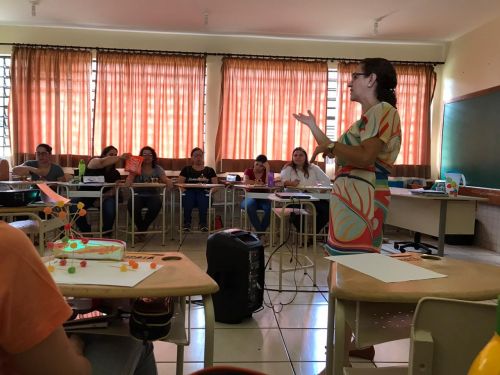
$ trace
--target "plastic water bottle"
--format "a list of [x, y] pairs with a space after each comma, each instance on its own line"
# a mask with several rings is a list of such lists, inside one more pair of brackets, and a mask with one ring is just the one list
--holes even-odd
[[274, 173], [273, 172], [269, 172], [267, 178], [267, 185], [270, 187], [274, 187], [275, 185], [274, 177]]
[[83, 177], [85, 173], [86, 168], [85, 163], [83, 159], [80, 159], [78, 167], [79, 178], [79, 182], [83, 182]]

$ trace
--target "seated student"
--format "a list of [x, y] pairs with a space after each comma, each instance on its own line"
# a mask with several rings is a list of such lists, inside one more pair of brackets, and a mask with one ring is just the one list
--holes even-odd
[[[207, 217], [209, 202], [208, 190], [200, 189], [192, 188], [194, 189], [186, 189], [183, 193], [182, 199], [184, 219], [183, 231], [191, 231], [192, 211], [196, 206], [199, 210], [199, 223], [200, 231], [208, 232]], [[191, 152], [192, 165], [184, 167], [180, 173], [178, 181], [180, 183], [209, 183], [216, 184], [218, 181], [215, 170], [204, 165], [204, 153], [200, 148], [196, 147]]]
[[51, 157], [52, 147], [47, 144], [39, 144], [36, 149], [36, 160], [29, 160], [18, 166], [12, 168], [12, 174], [14, 174], [23, 177], [30, 175], [33, 180], [58, 181], [66, 181], [66, 178], [63, 169], [57, 164], [51, 162]]
[[[162, 200], [160, 194], [159, 188], [137, 188], [135, 191], [135, 197], [131, 197], [128, 202], [128, 211], [132, 215], [132, 199], [134, 199], [134, 219], [136, 227], [139, 232], [145, 232], [156, 218], [162, 207]], [[157, 163], [157, 155], [153, 147], [145, 146], [141, 150], [139, 155], [144, 158], [142, 163], [140, 176], [130, 172], [125, 184], [129, 186], [133, 183], [143, 183], [157, 181], [161, 183], [166, 184], [168, 189], [171, 189], [173, 185], [171, 180], [166, 177], [164, 169]], [[143, 218], [142, 209], [146, 207], [146, 212]], [[143, 236], [138, 236], [139, 240], [143, 239]]]
[[[246, 210], [251, 223], [257, 232], [265, 232], [270, 223], [271, 202], [267, 199], [245, 198], [241, 203], [241, 208]], [[268, 179], [268, 174], [272, 173], [266, 155], [260, 155], [255, 159], [253, 168], [249, 168], [244, 171], [244, 183], [248, 185], [267, 185]], [[260, 221], [257, 214], [257, 209], [264, 210], [264, 216]]]
[[[118, 157], [118, 151], [114, 146], [110, 145], [103, 149], [101, 155], [90, 160], [85, 170], [85, 176], [104, 176], [105, 183], [114, 183], [120, 180], [120, 174], [115, 166], [122, 160], [127, 160], [131, 154], [125, 153]], [[103, 216], [102, 231], [105, 236], [109, 236], [114, 224], [116, 213], [116, 204], [115, 200], [116, 188], [106, 188], [103, 190], [102, 205], [102, 218]], [[99, 203], [100, 198], [74, 198], [71, 203], [76, 203], [80, 202], [84, 203], [86, 208], [92, 207]], [[91, 232], [91, 228], [85, 216], [77, 218], [76, 223], [81, 232]], [[85, 191], [100, 190], [100, 187], [83, 187], [79, 190]], [[72, 210], [76, 211], [76, 207], [72, 206]]]
[[[306, 151], [302, 147], [298, 147], [293, 150], [291, 163], [285, 166], [281, 173], [281, 180], [285, 188], [295, 188], [299, 189], [305, 186], [330, 186], [330, 179], [317, 165], [309, 163]], [[329, 200], [321, 200], [313, 202], [316, 209], [316, 232], [319, 233], [328, 222], [329, 218]], [[292, 214], [292, 222], [297, 229], [300, 227], [300, 220], [299, 215]]]
[[139, 374], [157, 374], [151, 343], [143, 343], [128, 337], [110, 336], [102, 340], [103, 336], [87, 334], [83, 336], [72, 335], [68, 338], [61, 325], [72, 315], [72, 310], [65, 302], [60, 292], [28, 237], [22, 232], [0, 221], [0, 279], [0, 366], [0, 374], [91, 374]]
[[9, 170], [9, 164], [7, 160], [5, 159], [0, 159], [0, 181], [7, 181], [10, 179]]

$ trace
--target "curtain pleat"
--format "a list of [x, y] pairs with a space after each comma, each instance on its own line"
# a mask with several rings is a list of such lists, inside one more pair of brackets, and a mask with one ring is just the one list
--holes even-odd
[[327, 77], [328, 69], [326, 62], [312, 62], [252, 59], [224, 58], [222, 69], [222, 83], [219, 124], [216, 141], [216, 159], [218, 167], [222, 159], [253, 159], [260, 154], [266, 154], [270, 160], [290, 160], [292, 151], [296, 146], [301, 146], [311, 154], [315, 146], [315, 142], [308, 128], [299, 124], [293, 117], [292, 113], [311, 111], [315, 114], [319, 126], [324, 130], [326, 126]]
[[89, 155], [91, 151], [90, 146], [90, 131], [91, 109], [90, 91], [92, 55], [90, 51], [78, 51], [54, 49], [15, 47], [13, 49], [11, 69], [11, 94], [9, 107], [10, 119], [9, 123], [14, 164], [18, 164], [33, 156], [36, 146], [40, 143], [47, 143], [53, 147], [53, 154], [60, 155]]
[[111, 144], [118, 148], [119, 152], [131, 152], [137, 154], [142, 147], [148, 145], [154, 148], [160, 158], [185, 158], [190, 156], [191, 148], [203, 146], [205, 61], [204, 57], [169, 56], [159, 55], [115, 53], [109, 52], [99, 52], [97, 56], [97, 81], [95, 107], [94, 136], [93, 151], [98, 155], [104, 147]]

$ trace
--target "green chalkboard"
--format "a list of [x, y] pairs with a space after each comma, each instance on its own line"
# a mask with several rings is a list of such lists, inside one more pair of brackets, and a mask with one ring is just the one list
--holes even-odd
[[499, 86], [459, 98], [445, 104], [443, 125], [441, 159], [441, 178], [444, 178], [446, 172], [460, 172], [464, 174], [467, 181], [467, 185], [472, 186], [492, 188], [500, 188], [500, 86]]

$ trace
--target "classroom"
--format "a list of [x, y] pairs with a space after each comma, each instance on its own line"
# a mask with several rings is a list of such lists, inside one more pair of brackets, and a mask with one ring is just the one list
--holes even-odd
[[[153, 204], [133, 198], [136, 180], [130, 181], [131, 197], [129, 203], [112, 199], [113, 223], [98, 229], [96, 237], [110, 237], [125, 241], [127, 250], [139, 253], [176, 252], [205, 273], [209, 256], [209, 239], [221, 229], [257, 227], [240, 203], [246, 196], [246, 189], [228, 189], [230, 178], [252, 167], [256, 156], [267, 152], [273, 175], [278, 181], [294, 147], [303, 146], [310, 155], [317, 144], [312, 136], [304, 137], [306, 131], [281, 125], [265, 135], [256, 127], [255, 133], [264, 139], [258, 144], [234, 141], [220, 130], [232, 122], [226, 118], [226, 69], [231, 61], [260, 60], [316, 63], [323, 66], [327, 79], [324, 87], [336, 94], [330, 103], [324, 94], [313, 105], [321, 114], [317, 116], [330, 139], [337, 141], [337, 111], [349, 93], [347, 86], [341, 89], [343, 72], [354, 81], [359, 60], [379, 56], [398, 66], [427, 66], [435, 80], [432, 95], [425, 110], [427, 139], [425, 163], [406, 162], [390, 180], [430, 187], [438, 180], [445, 180], [444, 147], [443, 135], [455, 128], [446, 128], [454, 103], [467, 103], [475, 98], [494, 98], [500, 90], [500, 52], [494, 45], [495, 36], [500, 34], [500, 5], [485, 0], [468, 4], [447, 19], [452, 0], [441, 0], [419, 4], [413, 1], [388, 0], [382, 3], [360, 0], [345, 4], [324, 0], [302, 2], [257, 1], [250, 5], [239, 1], [224, 0], [213, 2], [172, 0], [137, 3], [130, 1], [89, 2], [85, 6], [56, 0], [9, 0], [0, 5], [0, 159], [8, 159], [10, 170], [35, 156], [35, 145], [47, 143], [54, 147], [52, 155], [74, 179], [83, 155], [88, 172], [89, 161], [105, 147], [100, 138], [117, 140], [114, 156], [120, 163], [121, 180], [129, 181], [122, 171], [130, 155], [153, 156], [156, 164], [156, 153], [166, 174], [147, 181], [168, 186]], [[166, 146], [155, 138], [170, 137], [171, 132], [150, 128], [139, 138], [120, 139], [107, 133], [105, 120], [85, 119], [94, 127], [79, 134], [88, 141], [88, 153], [71, 154], [53, 135], [43, 138], [42, 124], [30, 124], [22, 137], [30, 133], [29, 142], [11, 131], [16, 112], [8, 106], [12, 67], [8, 67], [15, 48], [40, 49], [65, 49], [90, 51], [95, 75], [103, 74], [94, 68], [96, 57], [123, 53], [168, 56], [199, 59], [200, 95], [198, 113], [187, 121], [198, 124], [189, 141], [165, 141]], [[332, 303], [331, 264], [319, 243], [325, 240], [318, 234], [318, 247], [314, 236], [313, 254], [314, 274], [307, 268], [281, 274], [281, 261], [275, 254], [266, 273], [263, 307], [238, 325], [217, 321], [210, 334], [205, 293], [188, 296], [189, 345], [184, 346], [179, 370], [179, 348], [170, 342], [154, 342], [154, 357], [159, 374], [189, 374], [201, 371], [207, 364], [207, 346], [212, 348], [210, 365], [238, 367], [245, 374], [244, 369], [260, 374], [316, 374], [339, 370], [339, 360], [328, 355]], [[407, 206], [406, 197], [393, 197], [383, 235], [382, 254], [399, 253], [394, 242], [426, 242], [438, 248], [431, 253], [453, 260], [476, 262], [490, 266], [500, 266], [500, 190], [496, 180], [492, 184], [460, 186], [459, 194], [473, 198], [463, 204], [468, 216], [464, 219], [454, 202], [448, 203], [448, 222], [441, 226], [442, 206]], [[366, 359], [351, 357], [352, 369], [413, 366], [410, 356], [411, 339], [407, 336], [375, 344], [375, 354]], [[204, 184], [225, 184], [210, 191], [206, 214], [199, 208], [187, 219], [182, 189], [189, 189], [190, 177], [179, 172], [201, 152]], [[278, 228], [264, 229], [261, 238], [267, 258], [273, 249], [273, 239], [282, 241]], [[480, 155], [481, 146], [474, 145], [471, 161], [479, 164], [484, 157], [493, 167], [500, 154]], [[101, 211], [88, 213], [94, 229], [107, 218], [101, 189]], [[46, 241], [30, 232], [30, 237], [42, 255], [48, 255], [51, 249], [42, 247], [52, 234], [47, 230]], [[285, 261], [295, 259], [294, 253], [309, 250], [306, 236], [304, 249], [295, 243]], [[319, 166], [333, 180], [333, 167], [319, 155]], [[453, 164], [453, 170], [473, 179], [486, 170], [470, 172]], [[467, 155], [467, 139], [461, 139], [453, 151]], [[153, 211], [155, 204], [158, 209], [149, 222], [136, 212]], [[474, 300], [492, 300], [485, 286]], [[292, 112], [275, 116], [281, 121], [292, 124]], [[288, 131], [291, 141], [274, 138], [280, 131]], [[173, 116], [168, 124], [174, 129], [184, 119]], [[63, 187], [57, 192], [75, 201], [68, 193], [72, 187]], [[156, 150], [144, 148], [146, 139], [155, 141]], [[91, 109], [106, 119], [104, 106]], [[419, 214], [433, 219], [417, 225]], [[248, 134], [245, 129], [233, 126], [230, 131]], [[82, 128], [74, 124], [73, 142]], [[87, 11], [93, 7], [101, 7], [98, 15]], [[286, 231], [294, 225], [281, 221]], [[489, 125], [470, 124], [482, 130]], [[310, 108], [299, 108], [304, 114]]]

